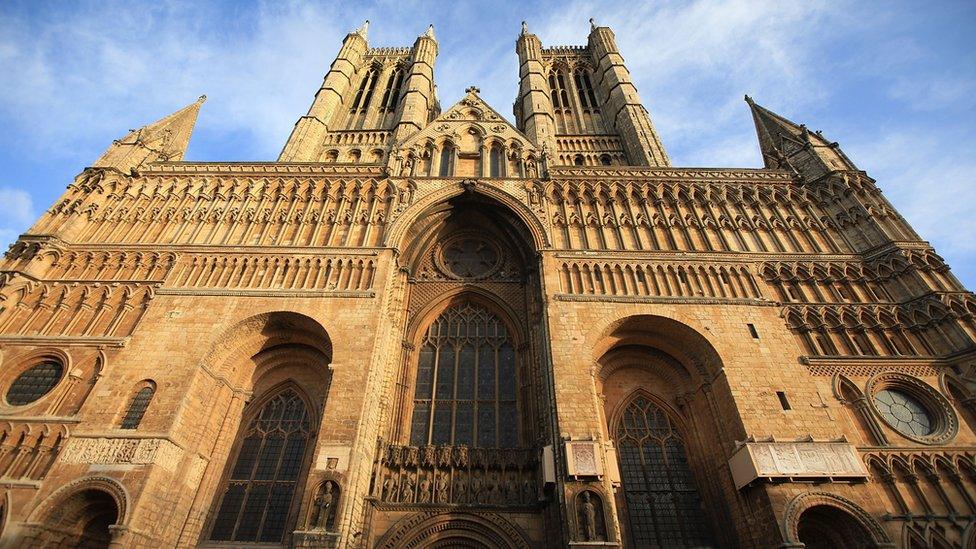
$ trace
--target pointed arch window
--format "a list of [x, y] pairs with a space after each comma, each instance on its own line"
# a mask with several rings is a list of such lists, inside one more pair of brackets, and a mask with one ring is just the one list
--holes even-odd
[[442, 146], [439, 161], [439, 175], [442, 177], [447, 177], [451, 175], [451, 163], [453, 151], [452, 143], [446, 142]]
[[466, 302], [448, 308], [430, 325], [425, 333], [419, 350], [410, 441], [411, 445], [444, 444], [508, 448], [519, 446], [519, 433], [516, 388], [516, 359], [515, 350], [504, 323], [495, 315], [480, 305]]
[[390, 112], [396, 109], [400, 93], [403, 77], [403, 72], [402, 68], [398, 67], [391, 72], [387, 81], [386, 88], [381, 103], [380, 109], [386, 112]]
[[688, 463], [683, 440], [666, 411], [645, 396], [639, 394], [625, 409], [615, 428], [615, 437], [618, 448], [624, 494], [628, 513], [631, 542], [635, 547], [699, 547], [712, 546], [699, 495]]
[[294, 529], [294, 498], [307, 458], [312, 421], [305, 402], [293, 388], [287, 388], [259, 404], [259, 409], [251, 411], [245, 408], [245, 421], [239, 435], [239, 443], [232, 464], [210, 535], [211, 540], [224, 541], [280, 543], [285, 533]]
[[136, 393], [133, 398], [119, 426], [123, 429], [137, 429], [142, 420], [155, 393], [155, 384], [151, 381], [145, 381]]
[[496, 143], [491, 146], [490, 153], [490, 162], [489, 164], [490, 168], [489, 172], [490, 177], [495, 178], [502, 177], [502, 172], [503, 156], [502, 147]]
[[379, 71], [375, 68], [370, 68], [364, 75], [361, 81], [350, 110], [351, 113], [364, 112], [369, 104], [372, 95], [376, 85]]
[[574, 74], [575, 82], [581, 106], [585, 112], [597, 112], [598, 106], [595, 94], [588, 71], [579, 68]]

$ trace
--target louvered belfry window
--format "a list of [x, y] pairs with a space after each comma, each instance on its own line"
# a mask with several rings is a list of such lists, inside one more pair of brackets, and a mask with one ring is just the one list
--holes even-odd
[[486, 309], [474, 303], [463, 303], [448, 308], [428, 328], [420, 345], [410, 440], [412, 445], [447, 444], [483, 447], [517, 447], [519, 431], [516, 392], [516, 357], [513, 345], [503, 321]]
[[311, 428], [311, 422], [305, 403], [295, 391], [289, 388], [267, 400], [256, 414], [244, 414], [250, 418], [240, 435], [241, 441], [213, 526], [210, 539], [216, 541], [280, 543], [285, 532], [294, 530], [294, 519], [289, 520], [294, 496], [307, 451]]
[[629, 519], [631, 543], [639, 547], [708, 547], [712, 546], [699, 495], [688, 463], [683, 441], [665, 410], [643, 396], [638, 396], [627, 407], [617, 425], [615, 435], [618, 448], [623, 487]]

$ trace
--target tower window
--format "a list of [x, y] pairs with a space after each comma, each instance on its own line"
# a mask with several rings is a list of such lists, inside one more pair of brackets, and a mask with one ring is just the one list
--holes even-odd
[[754, 324], [748, 322], [747, 326], [750, 333], [753, 339], [759, 339], [759, 335], [757, 330]]

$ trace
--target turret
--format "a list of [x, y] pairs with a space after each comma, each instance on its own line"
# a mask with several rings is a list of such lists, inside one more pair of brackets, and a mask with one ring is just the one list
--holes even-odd
[[516, 42], [516, 49], [519, 59], [520, 67], [519, 71], [520, 79], [519, 94], [515, 104], [515, 114], [518, 127], [542, 149], [552, 152], [556, 150], [555, 141], [556, 127], [553, 109], [543, 63], [542, 44], [538, 36], [529, 32], [526, 23], [523, 22], [521, 32]]
[[433, 30], [433, 24], [424, 33], [417, 38], [411, 50], [411, 61], [409, 73], [404, 82], [394, 135], [394, 141], [399, 142], [421, 129], [437, 114], [433, 75], [433, 68], [438, 52], [438, 45]]
[[297, 122], [289, 139], [279, 157], [279, 161], [318, 161], [319, 147], [323, 137], [329, 130], [330, 123], [342, 109], [343, 99], [358, 68], [363, 62], [364, 56], [368, 48], [367, 35], [369, 21], [367, 20], [361, 27], [347, 35], [339, 52], [316, 95], [308, 113]]
[[588, 38], [588, 47], [593, 60], [597, 65], [595, 72], [596, 84], [605, 94], [604, 118], [611, 126], [622, 141], [624, 149], [633, 165], [667, 166], [671, 163], [643, 105], [616, 44], [614, 35], [610, 28], [597, 26], [591, 18], [591, 31]]

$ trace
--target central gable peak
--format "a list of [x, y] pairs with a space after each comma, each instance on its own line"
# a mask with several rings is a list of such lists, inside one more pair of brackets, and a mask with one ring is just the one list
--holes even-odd
[[402, 176], [510, 177], [533, 177], [537, 170], [540, 155], [532, 141], [503, 117], [480, 97], [478, 87], [467, 87], [465, 96], [430, 122], [425, 128], [406, 139], [396, 147], [396, 154], [391, 158], [393, 173]]

